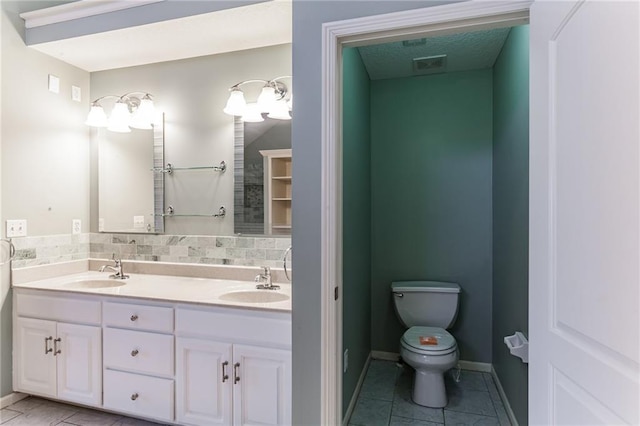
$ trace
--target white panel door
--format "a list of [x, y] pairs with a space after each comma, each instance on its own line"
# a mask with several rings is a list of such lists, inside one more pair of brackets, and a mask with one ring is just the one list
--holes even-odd
[[233, 425], [240, 426], [290, 425], [291, 421], [291, 352], [287, 351], [239, 345], [234, 345], [233, 349], [234, 373], [233, 371], [234, 385], [233, 397], [234, 401], [234, 412]]
[[197, 425], [231, 425], [232, 411], [232, 355], [231, 344], [197, 339], [183, 338], [178, 337], [176, 341], [176, 419], [180, 424]]
[[56, 355], [57, 367], [57, 395], [59, 399], [90, 405], [98, 406], [102, 404], [102, 350], [101, 327], [57, 323], [57, 340], [54, 347], [59, 351]]
[[54, 397], [56, 396], [56, 362], [53, 353], [53, 341], [56, 335], [56, 323], [52, 321], [24, 318], [17, 318], [15, 326], [16, 339], [14, 353], [14, 373], [15, 381], [14, 386], [16, 391]]
[[639, 287], [640, 188], [639, 161], [639, 6], [637, 2], [576, 2], [541, 1], [533, 3], [531, 11], [530, 259], [530, 320], [529, 423], [540, 425], [560, 424], [587, 425], [639, 424]]

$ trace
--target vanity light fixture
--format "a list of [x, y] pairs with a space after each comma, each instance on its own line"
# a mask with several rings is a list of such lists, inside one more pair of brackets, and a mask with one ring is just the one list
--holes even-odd
[[[261, 79], [243, 81], [232, 86], [229, 89], [230, 94], [225, 107], [223, 111], [227, 114], [235, 116], [240, 116], [242, 121], [251, 122], [257, 122], [264, 121], [262, 114], [266, 114], [270, 118], [284, 120], [291, 120], [290, 112], [292, 104], [291, 102], [292, 96], [286, 85], [278, 80], [289, 78], [292, 76], [282, 76], [269, 80], [259, 80]], [[259, 96], [255, 103], [247, 103], [244, 96], [244, 92], [239, 87], [250, 83], [262, 83], [263, 87]]]
[[[143, 92], [131, 92], [121, 96], [111, 95], [107, 95], [99, 98], [93, 101], [85, 124], [92, 127], [105, 127], [111, 131], [125, 133], [130, 132], [131, 128], [142, 129], [151, 129], [154, 121], [155, 111], [152, 97], [149, 93]], [[110, 98], [116, 98], [117, 100], [111, 112], [111, 116], [108, 118], [100, 101]], [[139, 97], [133, 95], [143, 95]]]

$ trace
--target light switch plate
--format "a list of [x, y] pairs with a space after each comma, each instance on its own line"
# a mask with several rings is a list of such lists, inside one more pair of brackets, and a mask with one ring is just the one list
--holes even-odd
[[57, 77], [53, 75], [49, 74], [48, 77], [48, 88], [50, 92], [58, 94], [59, 93], [60, 85], [60, 79]]
[[8, 238], [17, 237], [22, 237], [27, 235], [27, 220], [6, 220], [6, 235]]
[[72, 100], [77, 102], [81, 102], [81, 88], [77, 86], [72, 86], [71, 91], [72, 96]]
[[79, 219], [73, 219], [72, 224], [72, 234], [80, 234], [81, 232], [81, 220]]

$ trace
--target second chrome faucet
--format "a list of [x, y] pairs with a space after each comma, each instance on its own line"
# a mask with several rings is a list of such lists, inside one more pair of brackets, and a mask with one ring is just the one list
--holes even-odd
[[261, 283], [255, 286], [258, 289], [276, 290], [280, 289], [280, 286], [272, 284], [272, 277], [270, 268], [267, 266], [261, 266], [262, 272], [255, 277], [255, 282]]

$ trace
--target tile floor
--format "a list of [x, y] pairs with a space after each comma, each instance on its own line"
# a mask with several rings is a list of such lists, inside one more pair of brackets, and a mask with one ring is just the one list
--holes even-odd
[[392, 426], [409, 425], [426, 426], [475, 425], [482, 426], [497, 425], [502, 426], [511, 425], [493, 379], [489, 373], [462, 370], [459, 382], [454, 381], [451, 372], [446, 374], [446, 384], [449, 401], [445, 409], [437, 409], [420, 406], [412, 402], [411, 397], [413, 370], [407, 365], [400, 367], [394, 362], [388, 361], [372, 360], [368, 370], [348, 426]]
[[35, 397], [29, 397], [0, 410], [0, 424], [4, 425], [37, 426], [55, 425], [74, 426], [158, 426], [158, 424], [123, 416], [55, 402]]

